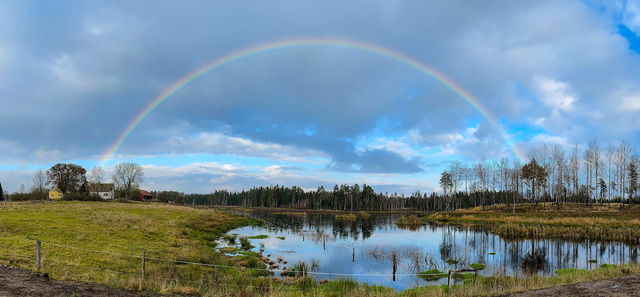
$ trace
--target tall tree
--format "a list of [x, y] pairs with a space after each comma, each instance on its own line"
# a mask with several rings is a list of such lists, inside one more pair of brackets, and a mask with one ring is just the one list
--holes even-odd
[[440, 181], [440, 185], [443, 190], [444, 199], [446, 199], [446, 209], [450, 209], [450, 201], [449, 197], [451, 193], [451, 189], [453, 188], [453, 183], [451, 175], [446, 171], [443, 171], [441, 175]]
[[46, 198], [45, 197], [46, 186], [47, 182], [47, 178], [46, 173], [42, 170], [37, 170], [34, 174], [32, 178], [33, 185], [32, 187], [32, 191], [36, 194], [42, 199]]
[[4, 194], [1, 182], [0, 185], [0, 199], [3, 200], [4, 200]]
[[133, 163], [118, 163], [114, 169], [113, 181], [117, 189], [124, 193], [125, 199], [129, 199], [129, 195], [133, 189], [137, 188], [139, 184], [143, 182], [144, 178], [144, 173], [143, 168], [139, 164]]
[[637, 156], [635, 156], [630, 163], [627, 169], [628, 181], [628, 187], [629, 199], [632, 200], [635, 198], [635, 194], [637, 193], [639, 189], [638, 178], [639, 178], [638, 173], [638, 163], [640, 163]]
[[547, 172], [544, 167], [540, 166], [537, 162], [536, 159], [532, 159], [531, 161], [522, 167], [522, 176], [524, 179], [529, 181], [529, 183], [532, 195], [532, 199], [536, 204], [538, 201], [536, 194], [540, 192], [539, 189], [545, 186], [547, 181]]
[[63, 193], [76, 192], [81, 191], [82, 187], [86, 184], [86, 171], [83, 167], [73, 164], [66, 164], [60, 163], [53, 166], [46, 172], [48, 184], [57, 186]]
[[100, 166], [95, 166], [91, 171], [91, 172], [89, 176], [89, 180], [94, 184], [93, 188], [95, 189], [95, 194], [97, 195], [100, 190], [100, 186], [102, 182], [104, 179], [105, 172], [104, 171]]

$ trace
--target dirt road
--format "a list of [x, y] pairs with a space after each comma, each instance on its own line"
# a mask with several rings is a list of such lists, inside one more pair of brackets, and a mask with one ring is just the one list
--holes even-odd
[[517, 297], [547, 297], [566, 296], [577, 297], [596, 296], [617, 297], [640, 296], [640, 275], [630, 275], [613, 279], [567, 285], [525, 292], [510, 296]]
[[65, 297], [70, 296], [107, 296], [126, 297], [141, 296], [154, 297], [159, 295], [149, 292], [135, 292], [119, 289], [115, 289], [104, 285], [76, 282], [52, 280], [44, 276], [28, 271], [16, 268], [0, 265], [0, 297], [29, 296]]

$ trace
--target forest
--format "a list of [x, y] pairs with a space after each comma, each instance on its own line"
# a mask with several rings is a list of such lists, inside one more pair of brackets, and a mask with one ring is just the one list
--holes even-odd
[[543, 144], [530, 149], [528, 153], [529, 161], [525, 163], [520, 160], [503, 158], [499, 160], [485, 161], [468, 164], [456, 161], [451, 163], [439, 179], [440, 191], [429, 193], [416, 192], [410, 195], [377, 192], [369, 185], [337, 185], [328, 190], [321, 186], [314, 190], [305, 190], [296, 186], [291, 187], [279, 186], [256, 187], [238, 192], [219, 190], [209, 194], [188, 194], [171, 191], [156, 192], [155, 197], [162, 201], [182, 204], [252, 207], [359, 211], [411, 210], [420, 211], [444, 211], [497, 204], [509, 204], [530, 203], [546, 205], [551, 202], [558, 207], [564, 203], [620, 203], [638, 203], [638, 168], [640, 161], [637, 151], [626, 141], [615, 144], [602, 145], [596, 140], [591, 140], [583, 150], [577, 144], [568, 152], [560, 145]]

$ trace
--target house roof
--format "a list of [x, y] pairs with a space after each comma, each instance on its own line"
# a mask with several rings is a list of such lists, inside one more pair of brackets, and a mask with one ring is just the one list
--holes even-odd
[[141, 195], [148, 196], [152, 196], [151, 193], [147, 192], [149, 191], [143, 190], [139, 190], [139, 192]]
[[114, 190], [115, 187], [113, 183], [103, 183], [97, 184], [93, 183], [89, 183], [87, 186], [87, 191], [90, 192], [109, 192], [113, 190]]

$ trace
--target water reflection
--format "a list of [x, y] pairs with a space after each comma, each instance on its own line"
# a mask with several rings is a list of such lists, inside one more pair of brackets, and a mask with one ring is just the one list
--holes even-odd
[[[617, 264], [637, 261], [638, 247], [621, 243], [573, 242], [558, 240], [533, 240], [507, 241], [483, 229], [457, 226], [429, 224], [414, 230], [397, 228], [395, 221], [401, 214], [372, 215], [368, 218], [359, 217], [354, 221], [336, 220], [332, 214], [320, 214], [296, 215], [268, 212], [255, 212], [251, 214], [269, 222], [269, 228], [251, 227], [240, 228], [230, 232], [245, 236], [267, 234], [268, 238], [251, 240], [257, 252], [262, 246], [274, 258], [284, 258], [290, 265], [300, 261], [310, 262], [314, 259], [319, 261], [318, 271], [357, 275], [352, 277], [362, 282], [402, 289], [428, 284], [445, 283], [446, 279], [429, 281], [416, 277], [415, 273], [435, 268], [443, 271], [468, 268], [473, 263], [486, 264], [486, 268], [479, 273], [486, 275], [506, 275], [523, 276], [529, 274], [551, 275], [557, 270], [565, 268], [593, 269], [602, 264]], [[322, 275], [317, 278], [332, 278], [345, 276]], [[394, 269], [397, 275], [394, 280]]]

